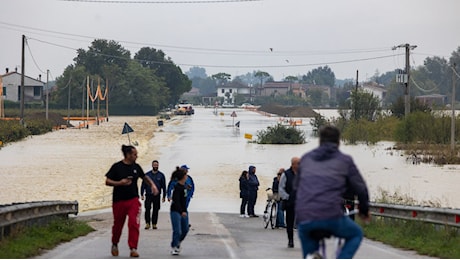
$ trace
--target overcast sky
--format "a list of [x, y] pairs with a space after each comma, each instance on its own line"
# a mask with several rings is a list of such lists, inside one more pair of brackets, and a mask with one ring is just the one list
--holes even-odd
[[223, 72], [236, 76], [259, 70], [266, 71], [279, 81], [285, 77], [302, 75], [321, 66], [330, 66], [337, 79], [355, 78], [358, 69], [360, 82], [371, 77], [377, 72], [381, 74], [405, 66], [404, 47], [392, 51], [393, 46], [407, 43], [418, 46], [411, 52], [410, 64], [414, 67], [422, 65], [426, 57], [439, 56], [447, 59], [460, 45], [460, 1], [456, 0], [262, 0], [258, 1], [244, 0], [119, 0], [104, 1], [100, 0], [62, 1], [58, 0], [2, 0], [0, 8], [0, 74], [4, 73], [6, 67], [13, 71], [16, 66], [20, 73], [22, 34], [27, 37], [25, 56], [25, 74], [35, 78], [42, 73], [42, 80], [46, 82], [46, 70], [50, 70], [50, 80], [61, 75], [66, 66], [73, 64], [77, 48], [87, 49], [95, 38], [114, 40], [130, 51], [132, 57], [141, 47], [150, 47], [163, 50], [185, 73], [192, 66], [204, 67], [208, 75]]

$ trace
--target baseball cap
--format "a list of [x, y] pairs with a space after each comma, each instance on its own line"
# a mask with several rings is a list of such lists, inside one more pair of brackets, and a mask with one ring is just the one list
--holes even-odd
[[181, 168], [185, 169], [189, 170], [187, 169], [191, 169], [185, 164], [181, 166]]

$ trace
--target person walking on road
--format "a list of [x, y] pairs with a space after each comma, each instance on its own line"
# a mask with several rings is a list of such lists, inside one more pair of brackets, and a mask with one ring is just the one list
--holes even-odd
[[[187, 199], [186, 201], [187, 209], [189, 205], [194, 193], [195, 187], [195, 185], [192, 177], [188, 175], [188, 172], [190, 168], [186, 165], [185, 164], [180, 167], [180, 168], [184, 170], [187, 174], [187, 178], [186, 181], [185, 186], [187, 190]], [[172, 193], [176, 183], [177, 183], [177, 177], [175, 177], [173, 172], [170, 181], [168, 184], [167, 193], [168, 201], [172, 201]]]
[[241, 200], [240, 211], [240, 217], [249, 217], [248, 213], [247, 215], [246, 213], [246, 209], [248, 204], [249, 192], [249, 187], [248, 180], [249, 176], [248, 175], [248, 171], [244, 170], [243, 170], [241, 176], [240, 174], [239, 182], [240, 196]]
[[257, 217], [259, 216], [255, 214], [254, 209], [257, 199], [257, 195], [259, 184], [259, 182], [256, 173], [256, 167], [254, 166], [249, 166], [248, 177], [249, 194], [248, 201], [248, 213], [250, 217]]
[[[144, 215], [146, 224], [145, 229], [150, 229], [150, 227], [157, 230], [158, 214], [161, 207], [161, 203], [165, 203], [166, 193], [166, 185], [165, 176], [159, 169], [159, 162], [156, 160], [152, 160], [152, 169], [145, 174], [152, 180], [159, 191], [157, 195], [152, 194], [150, 187], [144, 180], [141, 185], [141, 199], [144, 200], [145, 213]], [[161, 199], [161, 194], [163, 195]], [[152, 212], [150, 212], [152, 208]]]
[[347, 190], [352, 194], [356, 194], [359, 202], [359, 216], [366, 222], [370, 221], [368, 189], [365, 182], [351, 156], [343, 154], [339, 149], [340, 137], [340, 132], [336, 127], [330, 126], [320, 128], [319, 137], [319, 147], [305, 154], [301, 158], [296, 186], [297, 193], [295, 205], [295, 210], [298, 233], [302, 247], [303, 259], [318, 250], [318, 242], [309, 236], [311, 230], [320, 229], [328, 231], [335, 237], [344, 238], [345, 242], [337, 258], [343, 258], [352, 259], [359, 247], [363, 237], [362, 229], [354, 221], [344, 214], [343, 196]]
[[141, 205], [139, 201], [138, 187], [137, 183], [139, 178], [148, 183], [151, 188], [153, 194], [158, 194], [158, 190], [154, 183], [150, 178], [146, 176], [140, 165], [136, 163], [137, 155], [137, 151], [135, 147], [130, 145], [122, 145], [122, 151], [124, 159], [118, 162], [114, 163], [106, 174], [106, 180], [105, 185], [113, 187], [113, 193], [112, 198], [113, 202], [112, 206], [114, 222], [112, 228], [112, 242], [111, 253], [114, 257], [119, 255], [118, 245], [126, 217], [128, 217], [128, 243], [130, 250], [130, 257], [139, 257], [137, 250], [140, 232], [139, 229], [140, 224], [139, 221], [141, 210]]
[[295, 207], [296, 193], [293, 185], [296, 180], [295, 179], [298, 172], [299, 165], [300, 161], [300, 157], [293, 157], [291, 160], [291, 164], [290, 168], [285, 171], [282, 175], [280, 179], [279, 190], [280, 196], [283, 200], [282, 204], [286, 213], [286, 228], [288, 239], [288, 247], [293, 249], [294, 245], [293, 234], [294, 230], [295, 212]]
[[181, 243], [185, 238], [189, 230], [189, 225], [187, 207], [186, 208], [187, 193], [188, 191], [185, 186], [186, 184], [187, 175], [186, 171], [182, 168], [177, 167], [173, 174], [177, 180], [173, 190], [171, 203], [170, 210], [170, 217], [173, 233], [172, 231], [171, 252], [172, 255], [179, 255], [181, 248], [180, 249]]
[[279, 184], [281, 177], [281, 175], [285, 172], [284, 168], [280, 168], [277, 173], [277, 175], [273, 180], [272, 187], [272, 191], [277, 204], [277, 215], [276, 220], [275, 227], [280, 228], [284, 228], [285, 224], [284, 211], [282, 207], [282, 201], [279, 192]]

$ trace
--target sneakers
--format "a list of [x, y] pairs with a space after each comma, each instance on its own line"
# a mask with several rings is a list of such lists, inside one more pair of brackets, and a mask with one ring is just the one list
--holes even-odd
[[245, 216], [246, 215], [242, 214], [241, 213], [240, 218], [244, 218]]
[[152, 229], [157, 229], [157, 225], [155, 224], [153, 224], [152, 227]]
[[260, 217], [258, 215], [251, 215], [249, 216], [253, 218]]
[[180, 251], [181, 250], [177, 247], [173, 247], [171, 250], [171, 255], [179, 255]]
[[133, 248], [132, 248], [130, 252], [130, 257], [139, 257], [139, 252], [138, 254], [137, 249]]
[[[146, 230], [150, 229], [150, 224], [146, 224], [145, 228]], [[154, 224], [154, 226], [155, 226], [155, 225]]]
[[113, 244], [111, 248], [111, 252], [112, 256], [118, 256], [119, 254], [118, 248], [117, 245]]

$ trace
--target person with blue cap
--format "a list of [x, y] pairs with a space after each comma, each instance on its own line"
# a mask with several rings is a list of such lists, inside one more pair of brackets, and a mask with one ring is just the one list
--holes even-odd
[[259, 184], [258, 178], [257, 177], [255, 173], [256, 173], [256, 167], [251, 165], [252, 166], [249, 166], [248, 176], [249, 174], [248, 181], [249, 190], [248, 203], [248, 215], [251, 217], [257, 217], [259, 216], [254, 213], [254, 209], [257, 199], [257, 195]]
[[[180, 168], [184, 170], [187, 173], [187, 178], [185, 183], [185, 187], [187, 191], [186, 206], [187, 210], [194, 193], [195, 187], [194, 182], [191, 176], [188, 175], [188, 172], [190, 168], [185, 164], [180, 167]], [[174, 177], [176, 176], [171, 176], [171, 179], [168, 185], [167, 192], [167, 196], [169, 202], [170, 200], [171, 202], [173, 189], [177, 182], [177, 178]]]

